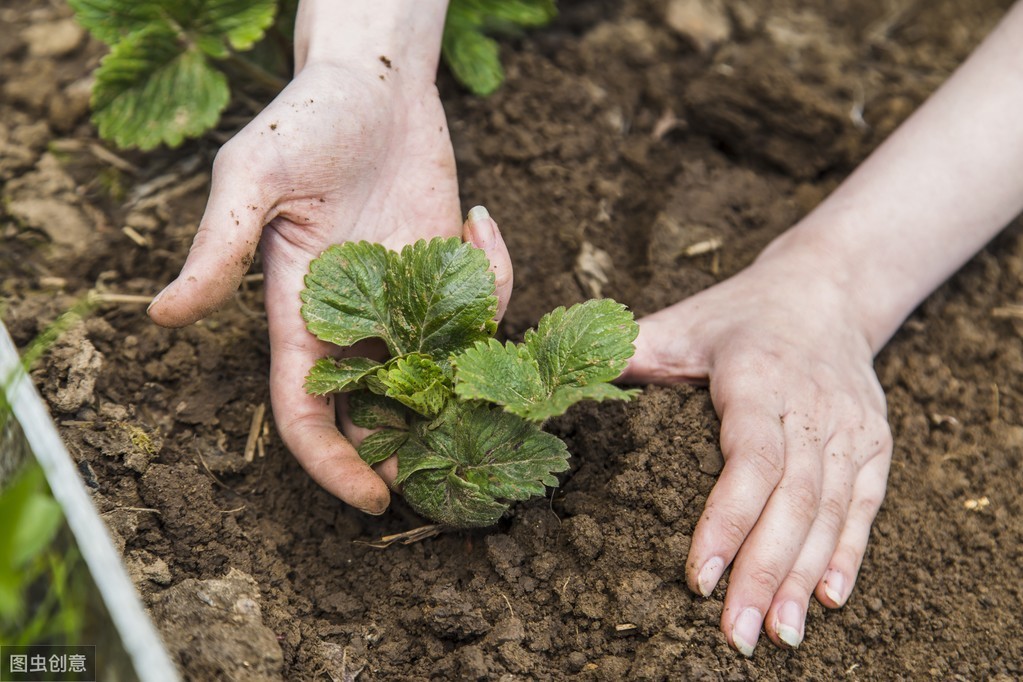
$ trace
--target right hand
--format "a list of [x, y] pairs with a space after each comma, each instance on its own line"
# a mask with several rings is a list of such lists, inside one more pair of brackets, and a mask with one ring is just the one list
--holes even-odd
[[303, 380], [316, 359], [342, 351], [311, 336], [304, 326], [299, 295], [311, 260], [332, 244], [355, 240], [375, 241], [394, 249], [418, 239], [462, 234], [454, 159], [444, 114], [433, 79], [415, 78], [381, 64], [374, 72], [355, 72], [331, 61], [304, 64], [294, 79], [269, 106], [221, 149], [214, 163], [211, 193], [193, 245], [180, 274], [154, 301], [148, 313], [161, 326], [182, 327], [203, 318], [231, 297], [252, 261], [257, 244], [261, 244], [271, 351], [270, 389], [275, 421], [284, 442], [312, 478], [331, 493], [367, 513], [381, 514], [389, 504], [389, 487], [358, 455], [336, 426], [334, 400], [307, 395]]

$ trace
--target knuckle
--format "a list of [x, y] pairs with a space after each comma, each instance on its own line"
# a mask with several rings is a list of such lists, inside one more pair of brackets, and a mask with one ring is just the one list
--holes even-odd
[[821, 575], [812, 575], [805, 567], [797, 565], [790, 572], [787, 580], [791, 581], [808, 597], [813, 591], [816, 585], [822, 577]]
[[757, 592], [768, 598], [772, 597], [776, 592], [781, 583], [782, 579], [781, 572], [774, 566], [766, 564], [756, 564], [749, 569], [746, 573], [746, 579], [751, 587]]
[[784, 470], [784, 457], [781, 446], [765, 442], [760, 442], [741, 452], [748, 465], [760, 479], [776, 484], [781, 481]]
[[798, 476], [784, 482], [781, 487], [784, 492], [789, 505], [795, 517], [801, 519], [805, 522], [812, 521], [818, 514], [821, 503], [820, 485], [816, 480], [803, 476]]
[[745, 521], [744, 515], [733, 509], [729, 509], [721, 504], [707, 507], [705, 517], [713, 526], [711, 536], [716, 544], [724, 544], [733, 549], [740, 547], [749, 533], [750, 527]]
[[722, 521], [720, 525], [720, 532], [730, 547], [738, 548], [745, 540], [750, 529], [738, 518], [732, 515], [727, 515]]
[[834, 536], [837, 537], [844, 526], [847, 515], [848, 507], [848, 502], [834, 497], [827, 497], [820, 502], [817, 519], [819, 523], [823, 524], [824, 528]]
[[883, 502], [884, 496], [883, 491], [879, 494], [867, 494], [860, 497], [855, 504], [860, 516], [870, 519], [875, 517]]

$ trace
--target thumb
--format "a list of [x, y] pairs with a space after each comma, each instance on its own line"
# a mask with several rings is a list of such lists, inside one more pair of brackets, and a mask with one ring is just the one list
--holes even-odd
[[185, 263], [178, 277], [155, 297], [148, 310], [149, 315], [157, 324], [167, 327], [183, 327], [205, 317], [223, 304], [237, 289], [241, 279], [250, 267], [266, 220], [266, 211], [261, 206], [261, 198], [252, 191], [256, 186], [247, 172], [225, 172], [222, 150], [214, 164], [210, 197]]
[[710, 356], [703, 344], [693, 334], [692, 316], [687, 311], [687, 301], [683, 301], [670, 307], [638, 320], [640, 331], [635, 343], [635, 353], [629, 360], [625, 370], [618, 380], [627, 383], [641, 383], [672, 384], [681, 382], [703, 384], [708, 380], [711, 366]]
[[513, 285], [513, 272], [510, 256], [503, 238], [497, 225], [484, 206], [474, 206], [469, 212], [463, 227], [463, 241], [471, 243], [484, 251], [491, 264], [490, 270], [494, 273], [498, 308], [496, 318], [498, 322], [502, 319], [509, 302]]

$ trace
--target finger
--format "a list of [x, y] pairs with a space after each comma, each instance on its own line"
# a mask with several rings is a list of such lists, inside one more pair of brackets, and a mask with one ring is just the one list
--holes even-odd
[[725, 569], [732, 561], [755, 524], [775, 487], [781, 479], [784, 459], [784, 434], [776, 412], [767, 412], [753, 408], [754, 402], [736, 401], [735, 406], [722, 411], [721, 442], [725, 465], [710, 495], [694, 532], [687, 563], [687, 583], [693, 591], [704, 596], [710, 595]]
[[841, 607], [848, 600], [859, 572], [869, 539], [870, 529], [884, 499], [891, 456], [890, 435], [888, 440], [883, 442], [881, 453], [869, 460], [859, 472], [854, 488], [847, 520], [836, 549], [821, 580], [816, 587], [815, 594], [822, 605], [831, 608]]
[[696, 319], [694, 314], [700, 307], [690, 308], [700, 296], [696, 296], [638, 320], [640, 331], [635, 343], [635, 351], [619, 380], [628, 383], [658, 383], [663, 384], [684, 382], [705, 384], [710, 370], [709, 357], [701, 351], [706, 344], [697, 345], [690, 342], [691, 323]]
[[250, 169], [242, 168], [225, 145], [214, 162], [210, 197], [185, 263], [178, 277], [155, 297], [148, 310], [150, 317], [160, 326], [175, 327], [186, 326], [206, 316], [223, 304], [237, 289], [243, 275], [249, 270], [264, 224], [269, 218], [257, 185], [253, 180]]
[[856, 472], [853, 454], [858, 446], [854, 432], [844, 431], [831, 439], [824, 450], [826, 464], [820, 508], [797, 559], [790, 572], [779, 587], [765, 620], [768, 635], [776, 645], [795, 648], [802, 642], [805, 632], [805, 617], [810, 598], [836, 548], [847, 518]]
[[511, 260], [505, 243], [497, 225], [484, 206], [476, 206], [470, 210], [463, 226], [463, 241], [471, 243], [485, 252], [491, 264], [490, 270], [494, 273], [498, 307], [496, 319], [499, 323], [508, 307], [513, 285], [513, 273]]
[[302, 288], [303, 256], [272, 231], [264, 241], [264, 255], [267, 274], [266, 304], [271, 348], [271, 400], [278, 429], [286, 445], [310, 476], [330, 493], [365, 512], [379, 515], [387, 508], [390, 498], [388, 488], [380, 478], [359, 456], [355, 448], [341, 434], [336, 427], [334, 399], [312, 396], [304, 390], [305, 377], [313, 363], [330, 352], [331, 346], [317, 340], [307, 332], [299, 312], [299, 293]]
[[764, 617], [779, 587], [794, 565], [818, 512], [822, 489], [821, 446], [811, 421], [805, 421], [790, 412], [785, 419], [785, 460], [784, 472], [755, 526], [737, 555], [732, 569], [721, 622], [723, 631], [736, 649], [746, 656], [752, 655], [757, 643]]
[[[349, 415], [347, 394], [341, 394], [336, 402], [338, 420], [341, 425], [341, 431], [355, 448], [359, 447], [364, 439], [378, 430], [358, 426], [352, 421]], [[397, 456], [393, 456], [373, 466], [374, 472], [392, 489], [396, 489], [393, 483], [397, 475]], [[358, 353], [359, 356], [365, 357], [366, 353]]]

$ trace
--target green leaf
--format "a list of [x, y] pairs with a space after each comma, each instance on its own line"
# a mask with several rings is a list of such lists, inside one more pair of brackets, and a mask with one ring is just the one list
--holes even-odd
[[538, 27], [546, 25], [558, 15], [555, 0], [454, 0], [474, 7], [481, 17], [483, 25], [489, 30], [500, 29], [505, 26], [522, 27]]
[[496, 330], [497, 301], [493, 274], [489, 269], [489, 262], [484, 252], [454, 237], [419, 241], [404, 247], [387, 272], [385, 278], [392, 315], [391, 324], [398, 346], [396, 355], [418, 352], [428, 354], [439, 360], [472, 345], [475, 341], [491, 337]]
[[398, 453], [399, 471], [396, 481], [404, 486], [406, 498], [417, 511], [440, 522], [465, 527], [489, 525], [498, 519], [510, 500], [524, 500], [531, 496], [544, 494], [547, 486], [557, 486], [556, 473], [568, 469], [566, 446], [560, 439], [539, 429], [536, 425], [500, 410], [482, 404], [450, 402], [443, 413], [433, 422], [421, 421], [415, 423], [408, 440]]
[[[273, 23], [277, 5], [276, 0], [192, 0], [198, 11], [190, 22], [185, 25], [200, 34], [225, 39], [232, 49], [238, 51], [248, 50], [263, 37], [264, 33]], [[180, 0], [164, 0], [170, 4], [182, 7]], [[228, 56], [226, 48], [222, 54], [213, 55], [220, 57]]]
[[134, 33], [157, 26], [174, 32], [190, 44], [197, 44], [210, 55], [220, 59], [229, 55], [229, 47], [239, 51], [250, 49], [273, 23], [277, 0], [69, 0], [79, 23], [99, 39], [111, 45]]
[[550, 393], [542, 380], [538, 364], [529, 348], [524, 345], [508, 342], [503, 345], [495, 339], [487, 339], [453, 357], [456, 373], [455, 389], [458, 396], [466, 400], [483, 400], [507, 406], [514, 405], [531, 405], [545, 399]]
[[416, 352], [431, 355], [437, 362], [446, 362], [447, 356], [492, 335], [496, 329], [497, 298], [494, 294], [494, 277], [484, 252], [454, 238], [437, 238], [407, 246], [399, 253], [388, 252], [383, 246], [366, 242], [348, 243], [331, 247], [312, 262], [310, 274], [306, 276], [302, 312], [309, 330], [320, 339], [346, 347], [365, 338], [382, 338], [394, 358]]
[[0, 566], [8, 570], [19, 569], [45, 549], [54, 539], [63, 518], [61, 507], [49, 493], [42, 470], [37, 466], [32, 466], [21, 471], [15, 479], [0, 493]]
[[476, 95], [487, 96], [496, 90], [504, 80], [504, 72], [501, 66], [498, 43], [486, 36], [486, 32], [515, 34], [520, 27], [533, 27], [545, 25], [557, 15], [555, 0], [452, 0], [449, 5], [442, 42], [442, 53], [446, 62], [458, 81]]
[[407, 418], [408, 414], [407, 409], [399, 403], [384, 396], [375, 394], [369, 391], [359, 391], [348, 394], [349, 413], [349, 418], [357, 426], [369, 429], [387, 428], [404, 430], [408, 428]]
[[69, 0], [69, 4], [75, 13], [77, 22], [98, 39], [111, 46], [129, 33], [147, 28], [158, 22], [165, 21], [161, 2], [122, 0]]
[[442, 41], [442, 54], [452, 73], [458, 81], [474, 94], [483, 97], [489, 96], [504, 82], [504, 72], [500, 59], [500, 50], [496, 41], [486, 36], [476, 28], [464, 22], [452, 18], [450, 13]]
[[308, 393], [316, 395], [324, 395], [349, 391], [359, 386], [366, 376], [375, 372], [382, 367], [382, 363], [362, 357], [350, 357], [341, 359], [329, 358], [322, 358], [315, 363], [306, 379], [305, 388]]
[[508, 412], [539, 422], [562, 413], [579, 400], [632, 399], [638, 392], [618, 389], [605, 383], [619, 376], [634, 351], [633, 342], [639, 331], [631, 313], [624, 306], [608, 299], [580, 303], [568, 309], [559, 308], [542, 318], [536, 331], [527, 331], [525, 343], [520, 345], [507, 344], [503, 346], [494, 340], [478, 343], [452, 359], [455, 369], [455, 392], [462, 399], [483, 400], [503, 405]]
[[634, 345], [639, 329], [631, 313], [625, 306], [610, 299], [599, 299], [575, 305], [567, 309], [560, 307], [542, 317], [536, 330], [527, 332], [525, 342], [537, 360], [544, 383], [553, 391], [560, 386], [582, 386], [598, 382], [611, 381], [620, 375], [635, 351]]
[[175, 32], [158, 25], [135, 33], [115, 45], [110, 53], [104, 57], [96, 73], [96, 81], [92, 95], [93, 118], [103, 138], [112, 140], [119, 146], [149, 150], [161, 144], [176, 147], [187, 137], [197, 136], [215, 124], [229, 99], [229, 91], [225, 76], [211, 66], [199, 48], [183, 46]]
[[371, 466], [387, 459], [398, 451], [405, 443], [409, 437], [409, 432], [405, 430], [391, 429], [383, 429], [367, 436], [358, 447], [358, 453], [365, 462]]
[[301, 292], [303, 304], [301, 311], [309, 331], [322, 340], [344, 347], [350, 346], [360, 340], [377, 337], [383, 339], [394, 356], [400, 354], [390, 333], [390, 315], [384, 279], [390, 257], [386, 248], [379, 244], [361, 241], [332, 246], [311, 262], [310, 273], [305, 278], [306, 289]]
[[[407, 502], [419, 513], [437, 522], [460, 528], [484, 527], [495, 524], [508, 508], [508, 504], [495, 500], [481, 491], [479, 487], [459, 477], [452, 469], [433, 469], [419, 472], [405, 483], [402, 492]], [[399, 463], [403, 457], [399, 451]]]
[[399, 402], [420, 414], [431, 418], [438, 415], [452, 393], [451, 384], [440, 366], [425, 354], [410, 354], [401, 357], [389, 365], [389, 369], [382, 369], [376, 373], [377, 379], [387, 388], [385, 396]]
[[541, 422], [564, 413], [575, 403], [585, 400], [590, 400], [600, 402], [606, 400], [620, 400], [629, 401], [641, 394], [641, 389], [622, 389], [612, 384], [606, 383], [599, 383], [582, 386], [564, 386], [559, 388], [546, 400], [532, 404], [527, 407], [512, 409], [513, 413], [532, 421]]

